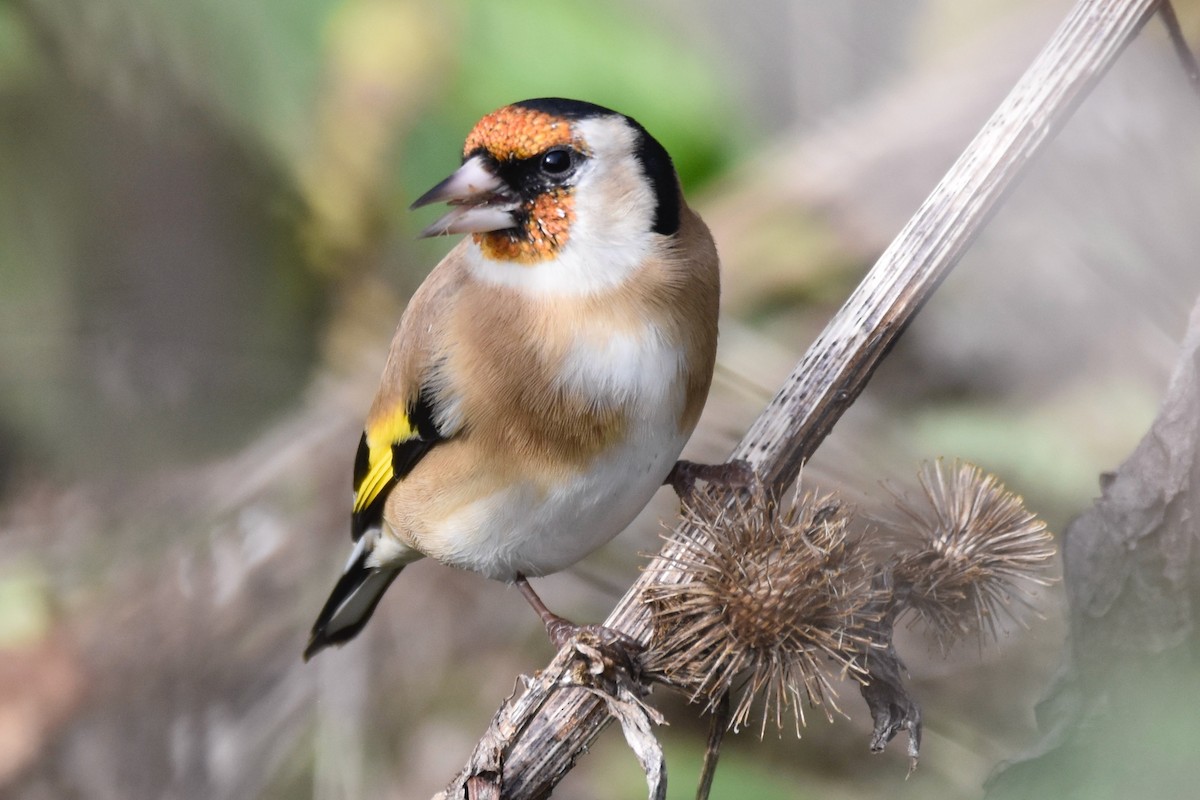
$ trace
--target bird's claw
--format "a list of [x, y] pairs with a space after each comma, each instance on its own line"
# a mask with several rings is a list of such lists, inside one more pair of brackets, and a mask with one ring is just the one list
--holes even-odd
[[711, 485], [733, 490], [748, 490], [752, 488], [757, 478], [753, 469], [747, 461], [740, 459], [718, 464], [704, 464], [683, 460], [676, 462], [664, 482], [673, 488], [680, 499], [686, 502], [693, 496], [697, 482], [702, 481]]
[[573, 639], [583, 636], [602, 647], [617, 646], [639, 653], [644, 648], [638, 641], [618, 630], [599, 624], [578, 625], [560, 617], [545, 624], [546, 632], [554, 646], [560, 649]]
[[618, 630], [599, 624], [579, 625], [559, 617], [546, 623], [546, 632], [554, 646], [558, 649], [573, 643], [583, 645], [604, 655], [610, 661], [632, 671], [645, 648], [642, 643]]

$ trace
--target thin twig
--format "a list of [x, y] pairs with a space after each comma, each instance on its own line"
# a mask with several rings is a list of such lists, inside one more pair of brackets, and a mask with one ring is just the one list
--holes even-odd
[[710, 716], [710, 728], [702, 766], [701, 775], [696, 794], [696, 800], [708, 800], [713, 782], [723, 740], [730, 721], [731, 706], [730, 694], [726, 689]]
[[[973, 240], [1005, 193], [1157, 9], [1161, 0], [1079, 0], [1030, 68], [817, 339], [776, 396], [735, 449], [730, 459], [746, 460], [769, 488], [778, 489], [795, 479], [801, 467], [863, 389], [880, 360]], [[546, 797], [610, 720], [603, 702], [591, 694], [561, 693], [536, 703], [537, 711], [503, 754], [502, 795], [509, 798]], [[619, 602], [604, 624], [644, 643], [650, 641], [650, 619], [641, 597], [649, 582], [671, 580], [674, 551], [669, 544]], [[461, 798], [471, 773], [470, 765], [446, 788], [445, 797]], [[569, 654], [560, 651], [548, 669], [560, 669]], [[695, 526], [682, 525], [678, 536], [696, 536]]]
[[1170, 0], [1162, 0], [1158, 11], [1193, 91], [1200, 97], [1200, 65], [1182, 33], [1178, 18]]

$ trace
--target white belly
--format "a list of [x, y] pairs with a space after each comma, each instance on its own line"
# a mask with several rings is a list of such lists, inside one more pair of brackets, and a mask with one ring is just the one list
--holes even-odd
[[564, 366], [561, 379], [563, 387], [607, 403], [617, 402], [626, 408], [632, 425], [624, 441], [561, 484], [548, 489], [526, 481], [481, 499], [439, 523], [436, 539], [454, 543], [453, 552], [438, 553], [440, 560], [501, 580], [511, 580], [518, 574], [537, 576], [559, 571], [588, 555], [620, 533], [647, 504], [676, 461], [691, 431], [678, 430], [684, 397], [678, 348], [664, 341], [655, 327], [647, 325], [641, 336], [619, 333], [582, 331]]
[[619, 534], [647, 504], [677, 459], [687, 437], [674, 434], [675, 422], [670, 420], [671, 436], [645, 429], [586, 471], [549, 491], [525, 482], [479, 500], [438, 524], [437, 539], [456, 543], [452, 552], [440, 554], [441, 559], [455, 566], [476, 571], [496, 580], [512, 580], [518, 574], [538, 576], [556, 572], [580, 560]]

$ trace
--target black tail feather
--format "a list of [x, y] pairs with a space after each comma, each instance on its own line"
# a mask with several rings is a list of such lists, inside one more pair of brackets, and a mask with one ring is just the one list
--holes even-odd
[[366, 563], [368, 555], [367, 549], [362, 547], [362, 552], [339, 579], [313, 626], [309, 642], [302, 656], [306, 662], [327, 646], [342, 644], [354, 638], [366, 625], [382, 597], [403, 567], [368, 567]]

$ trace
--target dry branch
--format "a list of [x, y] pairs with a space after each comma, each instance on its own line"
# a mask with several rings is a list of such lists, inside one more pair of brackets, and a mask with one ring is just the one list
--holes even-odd
[[[1199, 738], [1193, 702], [1200, 685], [1195, 656], [1200, 646], [1200, 533], [1200, 378], [1200, 300], [1196, 302], [1166, 391], [1152, 426], [1121, 465], [1101, 479], [1102, 496], [1069, 524], [1063, 536], [1064, 584], [1067, 592], [1070, 630], [1064, 661], [1049, 692], [1036, 709], [1042, 737], [1023, 758], [1004, 766], [988, 780], [988, 798], [1098, 796], [1113, 786], [1137, 786], [1138, 795], [1148, 797], [1192, 796], [1200, 772], [1192, 756]], [[1159, 767], [1145, 768], [1161, 758]]]
[[[1160, 5], [1158, 0], [1080, 0], [1021, 79], [822, 333], [730, 456], [748, 461], [768, 486], [777, 489], [793, 481], [804, 463], [859, 394], [884, 355], [971, 242], [1010, 187]], [[475, 766], [486, 762], [494, 787], [507, 798], [546, 797], [611, 719], [605, 703], [593, 693], [574, 689], [542, 690], [536, 684], [500, 708], [481, 744], [468, 766], [446, 789], [444, 797], [467, 797]], [[604, 624], [645, 643], [650, 639], [650, 621], [640, 597], [651, 580], [664, 581], [673, 557], [669, 544], [617, 605]], [[560, 675], [578, 655], [566, 647], [545, 670]], [[494, 752], [495, 730], [516, 731], [503, 737], [506, 752]], [[682, 526], [679, 535], [696, 535]]]

